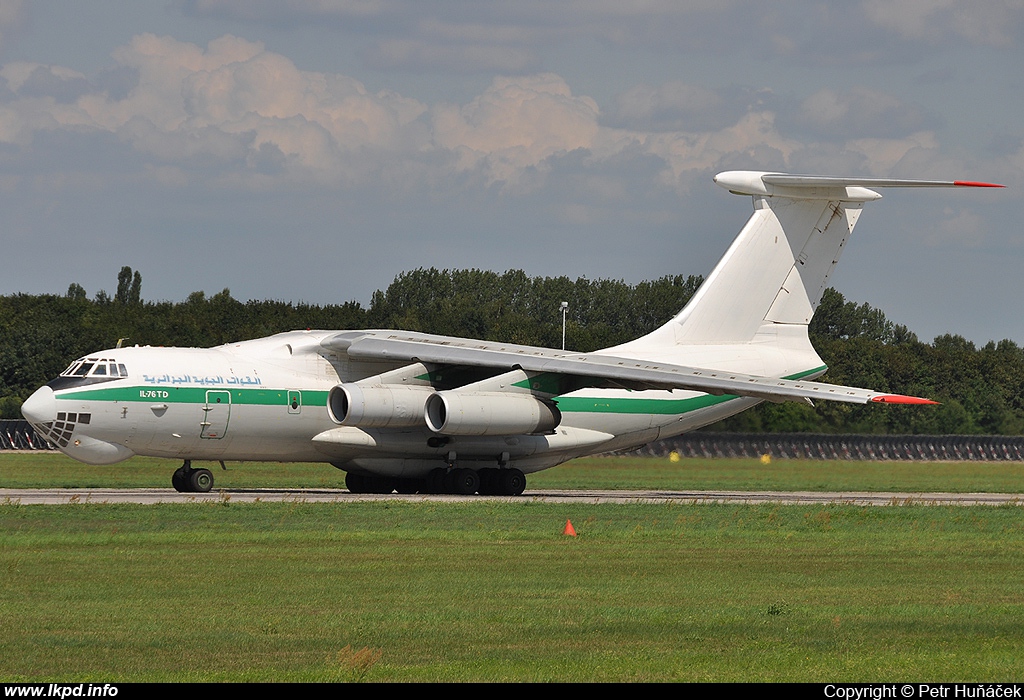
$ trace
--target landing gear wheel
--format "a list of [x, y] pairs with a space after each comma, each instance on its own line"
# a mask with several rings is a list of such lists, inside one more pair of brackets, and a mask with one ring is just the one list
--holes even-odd
[[395, 490], [400, 494], [414, 494], [418, 492], [423, 492], [425, 488], [425, 479], [403, 478], [397, 478], [395, 481]]
[[395, 481], [392, 477], [370, 475], [347, 472], [345, 479], [346, 486], [351, 493], [356, 494], [391, 494], [395, 488]]
[[366, 478], [362, 475], [351, 472], [346, 473], [345, 481], [346, 487], [351, 493], [355, 494], [370, 493], [367, 489]]
[[451, 474], [452, 492], [461, 495], [471, 495], [477, 492], [480, 486], [480, 478], [476, 470], [465, 468], [454, 469]]
[[191, 472], [188, 478], [189, 491], [199, 493], [205, 493], [210, 492], [213, 486], [214, 480], [212, 473], [206, 469], [199, 469]]
[[189, 484], [188, 482], [190, 469], [186, 469], [186, 467], [182, 466], [173, 473], [171, 481], [173, 487], [178, 493], [189, 492]]
[[440, 494], [445, 493], [446, 470], [442, 468], [435, 468], [429, 472], [426, 478], [425, 493], [430, 494]]
[[516, 496], [520, 495], [524, 492], [526, 484], [526, 478], [522, 471], [515, 468], [505, 469], [500, 471], [499, 488], [502, 495]]
[[394, 478], [383, 476], [372, 476], [367, 477], [369, 493], [390, 495], [395, 489]]
[[495, 468], [485, 468], [478, 471], [480, 482], [479, 493], [482, 495], [500, 495], [500, 470]]

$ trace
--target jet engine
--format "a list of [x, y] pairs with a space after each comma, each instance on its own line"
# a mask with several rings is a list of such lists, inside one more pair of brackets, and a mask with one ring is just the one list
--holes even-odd
[[500, 392], [463, 392], [454, 390], [434, 393], [426, 399], [425, 414], [427, 426], [434, 432], [446, 435], [481, 436], [486, 435], [519, 435], [551, 432], [561, 422], [561, 413], [553, 403], [543, 401], [530, 394], [516, 394]]
[[335, 385], [329, 393], [327, 405], [330, 418], [337, 424], [365, 428], [389, 428], [422, 426], [424, 422], [424, 403], [435, 391], [429, 387], [419, 386], [364, 386], [353, 383]]

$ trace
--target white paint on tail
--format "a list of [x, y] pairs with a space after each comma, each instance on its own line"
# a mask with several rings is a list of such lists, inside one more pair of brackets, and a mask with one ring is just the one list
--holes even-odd
[[807, 338], [807, 327], [861, 213], [862, 204], [882, 197], [867, 187], [913, 187], [998, 186], [974, 182], [822, 177], [746, 171], [720, 172], [714, 182], [734, 193], [752, 196], [754, 212], [722, 258], [686, 306], [674, 318], [651, 334], [604, 352], [611, 354], [662, 354], [670, 347], [711, 345], [716, 346], [777, 344], [783, 351], [795, 351], [804, 356], [814, 353]]

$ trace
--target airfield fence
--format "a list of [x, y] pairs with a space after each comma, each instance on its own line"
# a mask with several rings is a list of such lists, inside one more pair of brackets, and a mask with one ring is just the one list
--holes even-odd
[[54, 449], [45, 439], [38, 435], [26, 420], [0, 420], [0, 450], [50, 450]]
[[[781, 434], [747, 434], [695, 432], [655, 442], [623, 454], [666, 457], [673, 451], [684, 457], [722, 458], [757, 457], [768, 455], [775, 458], [838, 460], [982, 461], [1024, 461], [1024, 436], [935, 436], [923, 435], [901, 436], [879, 435]], [[53, 446], [35, 432], [26, 420], [0, 420], [0, 450], [53, 450]]]
[[834, 460], [969, 461], [1024, 461], [1024, 436], [1007, 436], [859, 435], [805, 434], [743, 434], [696, 432], [658, 441], [626, 453], [647, 456], [667, 456], [674, 451], [683, 457], [759, 457], [766, 455], [775, 458]]

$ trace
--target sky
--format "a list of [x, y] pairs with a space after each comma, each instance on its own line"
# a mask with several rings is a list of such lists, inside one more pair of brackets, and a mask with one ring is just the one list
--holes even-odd
[[877, 307], [927, 341], [948, 332], [979, 343], [1008, 338], [1024, 346], [1024, 232], [1019, 222], [1024, 181], [1024, 0], [932, 0], [750, 3], [727, 0], [520, 0], [516, 2], [365, 0], [0, 1], [0, 293], [65, 293], [71, 283], [112, 293], [122, 265], [142, 272], [144, 300], [183, 300], [193, 291], [318, 304], [368, 301], [402, 272], [421, 267], [525, 270], [529, 275], [643, 280], [709, 272], [751, 213], [750, 198], [733, 196], [711, 182], [718, 171], [740, 169], [832, 175], [980, 180], [1006, 184], [1005, 191], [886, 190], [884, 199], [868, 205], [830, 283], [851, 300]]

